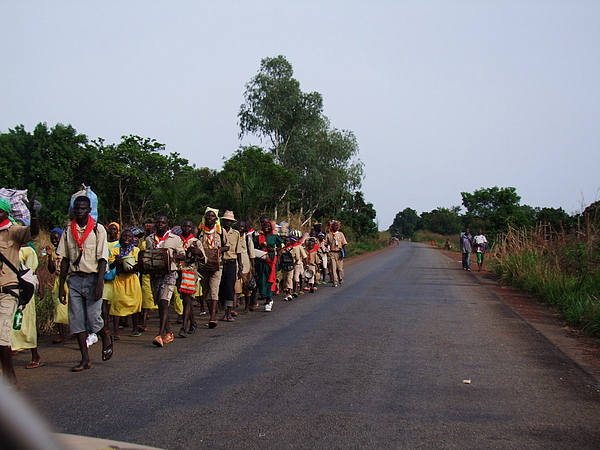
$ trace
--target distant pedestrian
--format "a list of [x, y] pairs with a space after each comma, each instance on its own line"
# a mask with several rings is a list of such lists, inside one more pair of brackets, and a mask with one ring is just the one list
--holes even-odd
[[470, 271], [470, 265], [472, 249], [472, 237], [468, 228], [460, 234], [459, 243], [459, 247], [462, 254], [462, 266], [463, 270]]
[[473, 238], [473, 244], [476, 255], [478, 266], [478, 270], [481, 271], [483, 265], [485, 252], [487, 249], [488, 241], [486, 237], [483, 233], [481, 229], [479, 229], [477, 234]]

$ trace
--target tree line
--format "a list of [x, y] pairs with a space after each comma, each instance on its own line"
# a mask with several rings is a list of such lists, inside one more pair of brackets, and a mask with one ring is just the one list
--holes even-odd
[[239, 113], [240, 137], [256, 136], [264, 146], [253, 145], [241, 146], [225, 161], [221, 170], [195, 166], [175, 152], [166, 154], [164, 145], [151, 138], [130, 135], [122, 137], [119, 143], [108, 143], [102, 139], [90, 140], [71, 125], [57, 124], [52, 127], [40, 122], [30, 133], [21, 124], [0, 135], [0, 163], [7, 169], [0, 173], [0, 187], [30, 190], [44, 205], [39, 217], [45, 227], [63, 226], [67, 218], [69, 198], [84, 184], [90, 186], [99, 198], [99, 220], [105, 222], [115, 220], [124, 225], [140, 225], [150, 220], [158, 213], [166, 213], [177, 223], [186, 218], [199, 221], [206, 206], [233, 210], [238, 217], [255, 219], [264, 214], [275, 219], [295, 217], [304, 225], [330, 218], [339, 219], [359, 237], [373, 237], [377, 234], [376, 213], [371, 203], [366, 202], [360, 190], [364, 167], [358, 157], [358, 144], [352, 131], [334, 129], [323, 112], [323, 98], [318, 92], [302, 93], [299, 81], [294, 78], [292, 66], [282, 55], [262, 60], [257, 74], [247, 83], [243, 101]]
[[443, 235], [450, 235], [457, 234], [462, 230], [468, 227], [472, 230], [483, 229], [489, 237], [508, 231], [511, 228], [532, 227], [539, 223], [549, 224], [554, 230], [567, 232], [576, 229], [582, 218], [594, 220], [599, 217], [597, 213], [600, 208], [600, 202], [591, 203], [581, 214], [568, 215], [562, 208], [534, 207], [520, 204], [521, 198], [514, 187], [496, 187], [482, 188], [471, 193], [461, 191], [462, 205], [467, 212], [461, 215], [461, 205], [448, 208], [439, 207], [429, 212], [424, 212], [420, 215], [413, 209], [408, 207], [397, 213], [388, 231], [394, 236], [403, 237], [412, 237], [416, 231], [425, 230]]

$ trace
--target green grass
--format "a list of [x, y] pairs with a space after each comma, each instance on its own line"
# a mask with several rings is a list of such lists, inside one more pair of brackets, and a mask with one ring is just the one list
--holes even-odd
[[[600, 303], [598, 296], [600, 289], [600, 268], [595, 241], [581, 243], [581, 234], [574, 236], [560, 236], [553, 240], [538, 237], [535, 232], [525, 233], [520, 231], [508, 233], [498, 247], [498, 251], [492, 265], [492, 272], [506, 282], [536, 296], [548, 305], [556, 308], [570, 327], [578, 327], [586, 334], [600, 338]], [[589, 240], [591, 235], [589, 233], [584, 236]]]

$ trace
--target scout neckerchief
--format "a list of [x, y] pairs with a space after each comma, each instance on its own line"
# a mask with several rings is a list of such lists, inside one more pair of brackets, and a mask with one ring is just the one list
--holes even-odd
[[194, 234], [192, 233], [190, 233], [187, 238], [182, 235], [180, 235], [180, 237], [182, 241], [184, 249], [186, 249], [186, 251], [189, 247], [189, 242], [193, 237], [194, 239]]
[[162, 237], [158, 236], [155, 232], [154, 237], [155, 248], [159, 248], [163, 247], [164, 243], [170, 234], [172, 230], [167, 230]]
[[0, 223], [0, 231], [3, 230], [8, 229], [12, 224], [12, 223], [7, 217], [5, 220]]
[[216, 224], [212, 229], [210, 229], [205, 225], [203, 225], [203, 228], [204, 240], [206, 243], [208, 248], [217, 248], [219, 247], [219, 243], [217, 242], [216, 235], [217, 228]]
[[79, 254], [77, 258], [73, 263], [74, 266], [77, 267], [82, 257], [84, 250], [83, 244], [91, 233], [95, 227], [95, 222], [93, 218], [88, 214], [87, 222], [84, 229], [82, 236], [80, 238], [76, 219], [71, 222], [71, 233], [76, 242], [77, 246], [79, 250]]

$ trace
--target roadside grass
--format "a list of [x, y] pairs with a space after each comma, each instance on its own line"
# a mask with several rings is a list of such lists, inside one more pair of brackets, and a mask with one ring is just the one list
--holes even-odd
[[383, 232], [379, 232], [377, 238], [364, 238], [357, 241], [351, 240], [350, 241], [347, 247], [347, 257], [357, 256], [386, 247], [390, 244], [390, 240], [391, 236], [387, 231]]
[[[458, 245], [458, 235], [443, 235], [435, 233], [425, 230], [419, 230], [414, 233], [413, 238], [414, 241], [426, 244], [456, 252], [460, 251], [459, 250]], [[445, 246], [448, 242], [449, 247]]]
[[546, 304], [555, 307], [569, 326], [580, 328], [583, 333], [595, 337], [600, 337], [600, 301], [598, 297], [600, 292], [600, 240], [595, 229], [590, 223], [575, 232], [567, 234], [563, 231], [556, 231], [543, 227], [529, 230], [521, 229], [512, 229], [498, 240], [494, 259], [491, 265], [492, 272], [502, 280], [525, 291], [532, 293]]

